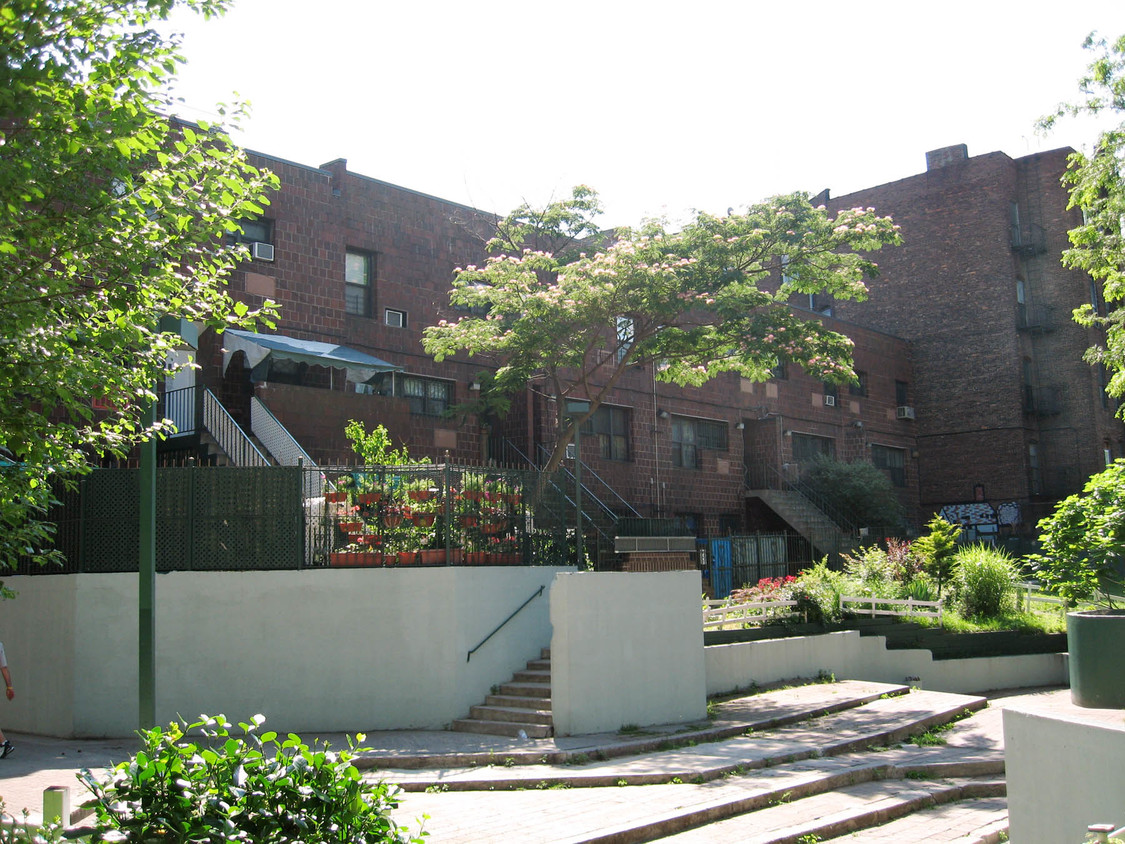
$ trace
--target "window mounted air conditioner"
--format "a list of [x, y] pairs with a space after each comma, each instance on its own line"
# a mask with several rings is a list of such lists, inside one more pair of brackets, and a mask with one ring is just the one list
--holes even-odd
[[824, 395], [823, 398], [825, 406], [830, 407], [834, 407], [836, 404], [836, 397], [832, 395]]
[[251, 259], [269, 262], [274, 262], [274, 245], [263, 242], [254, 242], [250, 244]]
[[896, 410], [896, 418], [900, 420], [911, 420], [915, 419], [915, 411], [913, 407], [909, 406], [899, 406]]
[[403, 328], [406, 322], [406, 316], [405, 312], [391, 309], [385, 309], [385, 324], [390, 327]]

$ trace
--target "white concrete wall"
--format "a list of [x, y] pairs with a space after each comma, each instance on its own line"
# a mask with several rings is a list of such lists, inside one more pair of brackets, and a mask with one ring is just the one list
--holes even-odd
[[1125, 730], [1120, 711], [1116, 711], [1112, 723], [1083, 720], [1083, 715], [1026, 711], [1016, 708], [1006, 708], [1003, 713], [1005, 758], [1010, 839], [1021, 844], [1065, 844], [1084, 841], [1088, 824], [1110, 823], [1118, 827], [1125, 825], [1125, 802], [1122, 795], [1122, 785], [1125, 781]]
[[699, 571], [653, 573], [560, 573], [551, 592], [552, 650], [552, 712], [557, 736], [614, 731], [625, 725], [646, 725], [684, 722], [706, 718], [704, 652], [700, 610], [701, 578]]
[[1068, 682], [1065, 658], [1060, 654], [1027, 655], [946, 660], [934, 660], [929, 650], [886, 650], [884, 637], [863, 637], [856, 631], [844, 631], [820, 636], [800, 637], [706, 647], [707, 693], [714, 694], [800, 677], [813, 677], [821, 672], [832, 673], [839, 679], [857, 679], [893, 683], [903, 683], [923, 689], [970, 694], [1019, 687], [1064, 685]]
[[[177, 572], [156, 577], [156, 712], [158, 724], [207, 712], [241, 720], [258, 712], [265, 714], [272, 730], [310, 733], [406, 728], [442, 728], [482, 701], [493, 684], [504, 681], [551, 642], [548, 593], [558, 569], [523, 567], [454, 567], [425, 569], [340, 569], [285, 572]], [[65, 736], [127, 736], [137, 728], [137, 574], [90, 574], [5, 578], [20, 597], [5, 604], [0, 628], [17, 688], [17, 700], [3, 708], [3, 727], [12, 731]], [[546, 590], [467, 661], [467, 653], [542, 585]]]

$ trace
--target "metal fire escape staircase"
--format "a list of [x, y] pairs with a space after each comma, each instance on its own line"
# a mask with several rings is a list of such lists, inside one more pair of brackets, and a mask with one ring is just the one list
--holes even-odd
[[746, 496], [758, 498], [791, 527], [809, 541], [820, 556], [827, 556], [831, 562], [837, 561], [840, 555], [854, 549], [859, 541], [859, 530], [840, 514], [831, 512], [831, 507], [810, 490], [799, 483], [789, 481], [772, 468], [767, 477], [763, 477], [761, 472], [756, 472], [753, 480], [747, 472]]

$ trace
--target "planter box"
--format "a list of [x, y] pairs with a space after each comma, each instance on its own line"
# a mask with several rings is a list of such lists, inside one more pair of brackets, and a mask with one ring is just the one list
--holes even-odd
[[1125, 673], [1121, 669], [1122, 654], [1125, 654], [1125, 610], [1101, 610], [1103, 611], [1073, 612], [1067, 615], [1067, 627], [1069, 654], [1068, 662], [1072, 702], [1079, 707], [1125, 709]]
[[329, 564], [333, 567], [358, 567], [381, 566], [384, 561], [383, 554], [379, 552], [330, 552], [329, 557]]

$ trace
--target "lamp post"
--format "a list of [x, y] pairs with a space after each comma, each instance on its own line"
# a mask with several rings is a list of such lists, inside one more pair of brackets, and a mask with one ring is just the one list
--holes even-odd
[[589, 412], [590, 401], [582, 399], [567, 399], [565, 409], [569, 415], [574, 426], [574, 460], [576, 523], [576, 565], [580, 571], [584, 566], [584, 546], [582, 528], [582, 491], [581, 476], [580, 427], [577, 422], [578, 417]]

